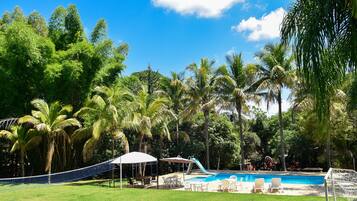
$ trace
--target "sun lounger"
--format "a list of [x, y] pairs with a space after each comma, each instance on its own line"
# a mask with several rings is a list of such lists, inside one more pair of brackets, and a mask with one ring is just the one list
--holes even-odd
[[264, 179], [262, 178], [258, 178], [260, 179], [256, 179], [255, 182], [253, 189], [254, 193], [255, 193], [259, 191], [263, 192], [264, 190]]
[[190, 191], [192, 191], [192, 184], [187, 182], [184, 184], [184, 189]]
[[283, 191], [283, 188], [281, 184], [281, 178], [272, 178], [272, 180], [269, 188], [270, 192], [273, 192], [275, 190], [279, 191]]
[[231, 190], [230, 188], [230, 184], [229, 180], [224, 179], [226, 180], [222, 180], [220, 185], [219, 186], [219, 190], [222, 191], [226, 191], [227, 192]]

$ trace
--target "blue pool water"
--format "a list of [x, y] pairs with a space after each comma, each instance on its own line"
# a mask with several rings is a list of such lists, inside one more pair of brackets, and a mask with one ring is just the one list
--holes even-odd
[[324, 183], [324, 177], [322, 176], [313, 176], [293, 175], [289, 175], [267, 174], [237, 174], [223, 173], [219, 173], [219, 174], [206, 177], [196, 177], [188, 180], [190, 181], [199, 182], [210, 182], [214, 181], [227, 179], [231, 176], [236, 176], [238, 181], [249, 182], [254, 182], [256, 178], [257, 179], [260, 178], [264, 178], [265, 182], [267, 183], [271, 182], [272, 177], [273, 178], [281, 178], [282, 182], [282, 183], [289, 184], [297, 184], [316, 185], [320, 185]]

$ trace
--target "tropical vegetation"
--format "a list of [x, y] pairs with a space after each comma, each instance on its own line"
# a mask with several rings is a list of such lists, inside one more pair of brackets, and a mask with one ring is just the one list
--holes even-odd
[[[309, 0], [295, 2], [284, 19], [282, 27], [282, 41], [265, 45], [261, 51], [256, 53], [257, 63], [244, 63], [242, 53], [227, 54], [226, 63], [218, 63], [208, 57], [187, 65], [184, 72], [174, 72], [169, 76], [163, 75], [149, 66], [146, 70], [126, 75], [121, 74], [126, 67], [124, 63], [130, 51], [127, 43], [115, 44], [107, 35], [107, 25], [104, 19], [99, 19], [92, 32], [86, 36], [76, 5], [60, 6], [54, 10], [48, 22], [37, 11], [25, 16], [19, 6], [11, 12], [5, 12], [0, 20], [0, 119], [12, 117], [18, 118], [17, 124], [10, 128], [0, 128], [0, 173], [1, 177], [10, 177], [58, 172], [82, 167], [111, 159], [129, 151], [140, 151], [149, 153], [159, 158], [172, 156], [195, 157], [204, 162], [208, 169], [254, 169], [299, 170], [306, 167], [322, 167], [326, 170], [331, 167], [353, 168], [357, 149], [357, 131], [356, 26], [357, 22], [354, 1], [325, 1]], [[271, 114], [263, 111], [257, 106], [264, 103], [269, 107], [276, 102], [278, 106], [278, 114]], [[268, 156], [274, 159], [274, 167], [267, 167], [264, 160]], [[291, 103], [291, 107], [286, 107], [286, 103]], [[143, 175], [146, 169], [141, 169]]]

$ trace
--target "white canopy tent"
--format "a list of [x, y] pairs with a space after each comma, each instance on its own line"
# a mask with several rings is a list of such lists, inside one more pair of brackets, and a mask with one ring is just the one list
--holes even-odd
[[189, 159], [182, 158], [181, 156], [176, 156], [178, 157], [174, 157], [159, 159], [162, 161], [168, 162], [169, 164], [171, 163], [175, 163], [182, 164], [183, 174], [183, 179], [185, 182], [185, 176], [184, 165], [187, 164], [193, 163], [193, 161]]
[[120, 175], [121, 189], [122, 187], [122, 164], [137, 164], [153, 162], [158, 162], [157, 158], [154, 157], [148, 154], [140, 152], [132, 152], [125, 154], [115, 159], [110, 163], [115, 164], [119, 164], [120, 166]]

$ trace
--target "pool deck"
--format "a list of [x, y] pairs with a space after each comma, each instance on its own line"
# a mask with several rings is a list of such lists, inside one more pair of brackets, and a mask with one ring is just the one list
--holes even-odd
[[[268, 189], [270, 183], [265, 183], [265, 189], [264, 194], [285, 195], [294, 195], [317, 196], [324, 196], [324, 185], [314, 185], [292, 184], [282, 184], [283, 190], [282, 192], [278, 192], [270, 193]], [[245, 174], [267, 174], [288, 175], [292, 175], [315, 176], [324, 176], [326, 173], [302, 172], [288, 172], [266, 171], [231, 171], [225, 170], [223, 171], [211, 171], [217, 173], [235, 173], [240, 174], [238, 173]], [[231, 193], [253, 193], [253, 188], [254, 182], [242, 182], [242, 188], [239, 187], [238, 191], [235, 191]], [[219, 186], [221, 182], [219, 181], [213, 181], [208, 183], [208, 192], [218, 192]], [[185, 180], [197, 177], [207, 177], [211, 175], [203, 174], [197, 171], [196, 171], [189, 175], [185, 175]], [[160, 178], [160, 184], [163, 184], [163, 180], [162, 177], [168, 177], [176, 175], [181, 178], [183, 177], [183, 172], [170, 173], [172, 174], [162, 175]], [[173, 188], [173, 190], [185, 190], [184, 187], [176, 187], [178, 188]]]

